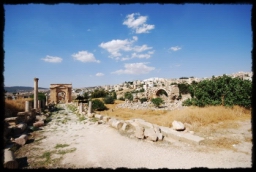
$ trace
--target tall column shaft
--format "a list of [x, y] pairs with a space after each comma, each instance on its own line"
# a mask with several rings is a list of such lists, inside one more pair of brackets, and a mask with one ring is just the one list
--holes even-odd
[[34, 78], [34, 109], [38, 109], [38, 81], [39, 79], [38, 78]]

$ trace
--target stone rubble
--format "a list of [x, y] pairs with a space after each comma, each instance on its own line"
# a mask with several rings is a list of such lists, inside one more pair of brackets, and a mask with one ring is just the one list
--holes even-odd
[[182, 101], [175, 101], [172, 103], [165, 103], [160, 107], [162, 108], [158, 108], [154, 107], [153, 103], [149, 102], [142, 102], [144, 103], [139, 102], [135, 102], [125, 101], [126, 102], [117, 105], [116, 108], [127, 108], [135, 110], [150, 110], [148, 109], [153, 110], [170, 110], [181, 109], [182, 107]]

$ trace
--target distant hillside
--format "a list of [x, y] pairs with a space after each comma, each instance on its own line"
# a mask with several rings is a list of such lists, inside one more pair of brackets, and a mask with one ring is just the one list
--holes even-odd
[[[22, 92], [27, 91], [25, 92], [32, 91], [34, 90], [34, 87], [22, 86], [13, 86], [11, 87], [4, 87], [5, 91], [13, 93], [16, 92]], [[38, 89], [44, 89], [48, 90], [50, 88], [46, 88], [38, 87]]]

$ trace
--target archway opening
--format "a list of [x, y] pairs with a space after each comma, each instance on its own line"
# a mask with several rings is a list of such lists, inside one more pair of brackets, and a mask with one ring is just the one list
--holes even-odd
[[66, 93], [62, 91], [60, 92], [58, 92], [57, 97], [57, 102], [60, 103], [65, 103]]
[[165, 91], [166, 90], [160, 89], [156, 92], [156, 96], [164, 98], [167, 98], [168, 96], [167, 92]]

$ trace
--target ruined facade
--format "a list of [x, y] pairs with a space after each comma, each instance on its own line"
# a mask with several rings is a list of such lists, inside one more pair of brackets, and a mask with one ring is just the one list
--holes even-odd
[[49, 102], [52, 103], [52, 102], [57, 103], [68, 103], [72, 101], [72, 84], [51, 84], [50, 87], [50, 98]]

